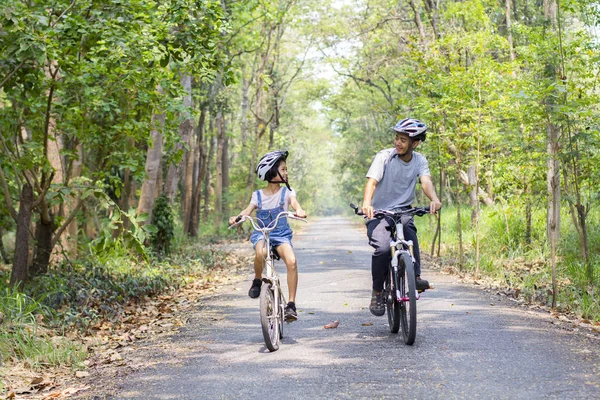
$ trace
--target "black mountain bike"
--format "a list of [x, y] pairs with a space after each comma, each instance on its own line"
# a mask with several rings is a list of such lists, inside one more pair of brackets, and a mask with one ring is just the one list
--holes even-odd
[[[418, 207], [394, 212], [384, 210], [374, 210], [374, 218], [385, 218], [388, 222], [391, 232], [391, 240], [390, 244], [392, 255], [388, 273], [384, 284], [383, 293], [386, 304], [386, 312], [391, 333], [398, 333], [401, 326], [404, 342], [408, 345], [412, 345], [415, 341], [417, 325], [417, 311], [416, 302], [420, 296], [416, 286], [416, 281], [412, 241], [407, 241], [404, 237], [403, 226], [401, 221], [403, 216], [422, 216], [429, 213], [429, 207]], [[355, 204], [350, 204], [356, 214], [364, 216], [363, 212]]]

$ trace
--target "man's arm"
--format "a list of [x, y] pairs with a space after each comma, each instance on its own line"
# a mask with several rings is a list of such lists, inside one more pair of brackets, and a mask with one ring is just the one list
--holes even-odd
[[420, 181], [423, 191], [427, 197], [431, 200], [430, 207], [430, 213], [433, 214], [442, 207], [442, 203], [438, 198], [435, 189], [435, 187], [429, 175], [425, 175], [420, 177]]
[[377, 185], [378, 181], [373, 178], [368, 178], [367, 182], [365, 186], [364, 193], [362, 208], [363, 213], [367, 216], [368, 220], [373, 218], [373, 208], [371, 204], [374, 192]]

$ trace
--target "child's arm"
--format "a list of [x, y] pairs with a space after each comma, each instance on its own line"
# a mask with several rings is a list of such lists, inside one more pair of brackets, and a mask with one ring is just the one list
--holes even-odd
[[295, 213], [298, 217], [304, 218], [306, 217], [306, 213], [305, 212], [300, 205], [295, 196], [291, 196], [293, 197], [290, 197], [290, 204], [293, 209], [294, 209]]
[[236, 216], [234, 216], [230, 217], [229, 221], [229, 225], [231, 225], [235, 223], [236, 219], [240, 216], [250, 216], [253, 210], [256, 209], [256, 205], [252, 203], [249, 204], [249, 205]]

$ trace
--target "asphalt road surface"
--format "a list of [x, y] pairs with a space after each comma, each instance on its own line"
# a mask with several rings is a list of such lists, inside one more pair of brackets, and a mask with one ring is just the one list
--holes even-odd
[[[376, 318], [367, 310], [371, 292], [370, 265], [371, 248], [367, 245], [364, 229], [341, 217], [328, 217], [311, 221], [294, 239], [300, 274], [297, 302], [300, 320], [285, 326], [284, 338], [278, 351], [271, 353], [265, 348], [259, 318], [259, 301], [246, 296], [251, 276], [249, 271], [248, 278], [205, 300], [203, 306], [191, 315], [191, 322], [175, 335], [159, 356], [146, 349], [154, 364], [118, 378], [111, 398], [126, 399], [514, 399], [600, 399], [600, 347], [598, 341], [581, 331], [566, 328], [549, 315], [513, 305], [510, 301], [424, 267], [423, 277], [435, 283], [436, 289], [423, 294], [418, 303], [418, 323], [416, 343], [406, 347], [400, 334], [390, 334], [386, 316]], [[324, 325], [335, 320], [341, 321], [336, 329], [324, 329]], [[285, 266], [279, 261], [278, 268], [285, 285]]]

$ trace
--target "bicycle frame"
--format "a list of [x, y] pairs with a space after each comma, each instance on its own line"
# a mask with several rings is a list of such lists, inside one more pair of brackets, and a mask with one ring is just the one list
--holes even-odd
[[[411, 257], [414, 266], [415, 260], [413, 250], [413, 241], [404, 239], [403, 225], [400, 218], [396, 221], [390, 217], [388, 221], [392, 220], [395, 224], [395, 231], [390, 242], [390, 246], [392, 250], [392, 256], [391, 265], [394, 270], [394, 274], [395, 282], [394, 281], [396, 299], [399, 301], [405, 302], [409, 301], [409, 298], [401, 295], [399, 288], [398, 275], [398, 261], [401, 253], [407, 253]], [[419, 300], [420, 296], [417, 290], [416, 299]]]

